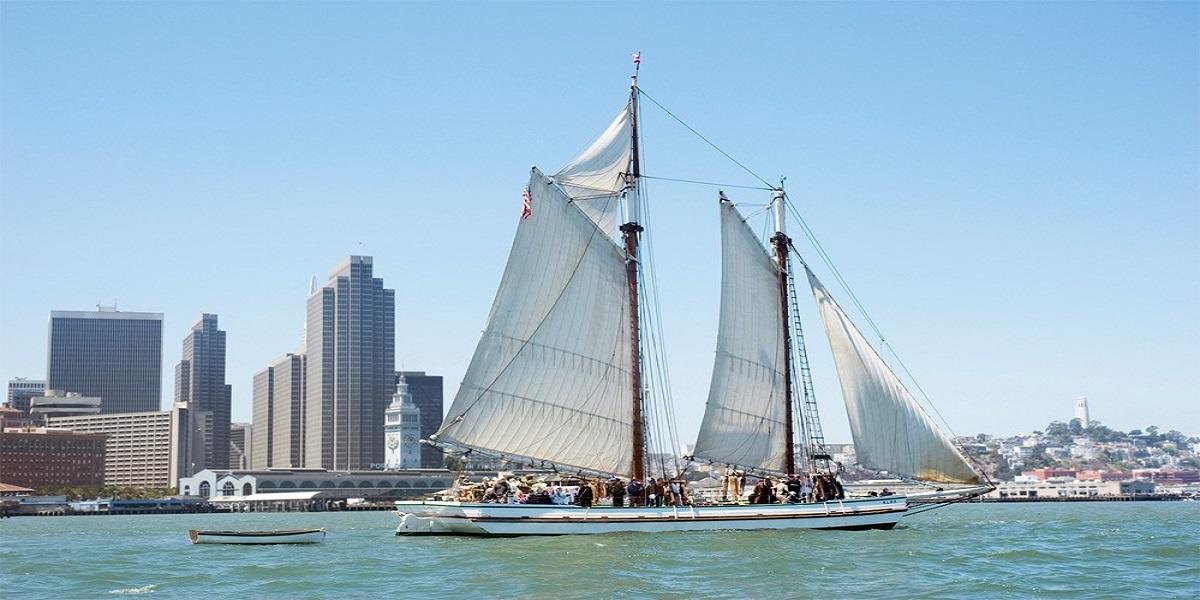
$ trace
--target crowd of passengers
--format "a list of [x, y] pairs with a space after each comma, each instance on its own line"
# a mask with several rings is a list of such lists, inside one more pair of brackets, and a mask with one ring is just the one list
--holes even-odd
[[475, 484], [462, 477], [456, 482], [457, 498], [461, 501], [491, 503], [592, 506], [599, 503], [602, 498], [610, 498], [613, 506], [681, 506], [693, 504], [684, 480], [650, 479], [645, 482], [615, 478], [607, 480], [580, 480], [560, 484], [539, 482], [531, 475], [521, 479], [515, 477], [487, 479]]
[[[684, 506], [694, 504], [686, 481], [680, 479], [652, 478], [645, 482], [612, 478], [606, 481], [580, 479], [568, 482], [541, 482], [531, 474], [521, 478], [503, 476], [474, 483], [461, 476], [455, 485], [457, 499], [466, 502], [548, 505], [575, 505], [587, 507], [604, 503], [617, 507], [662, 506]], [[845, 499], [845, 492], [838, 478], [830, 474], [815, 474], [810, 477], [760, 478], [750, 491], [747, 500], [752, 504], [824, 502]], [[721, 502], [737, 503], [742, 501], [746, 477], [744, 473], [729, 471], [722, 477]]]

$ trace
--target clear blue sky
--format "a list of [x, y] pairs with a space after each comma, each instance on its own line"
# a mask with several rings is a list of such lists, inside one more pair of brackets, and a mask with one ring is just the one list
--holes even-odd
[[[347, 253], [371, 254], [386, 284], [397, 289], [397, 366], [444, 374], [452, 398], [484, 322], [513, 234], [530, 164], [554, 171], [602, 129], [625, 99], [630, 50], [642, 50], [644, 89], [767, 178], [787, 175], [789, 192], [872, 314], [957, 432], [1015, 433], [1071, 417], [1073, 396], [1089, 395], [1093, 417], [1122, 430], [1152, 424], [1200, 434], [1200, 19], [1197, 2], [1078, 3], [400, 4], [2, 2], [0, 23], [0, 377], [45, 377], [46, 318], [51, 309], [85, 309], [117, 299], [122, 310], [164, 311], [164, 403], [185, 331], [201, 312], [216, 312], [227, 335], [235, 420], [249, 420], [251, 374], [299, 343], [308, 278], [324, 276]], [[652, 183], [653, 226], [673, 385], [685, 442], [694, 436], [706, 394], [715, 340], [719, 274], [715, 189]], [[647, 173], [663, 176], [754, 183], [650, 105], [644, 113]], [[809, 315], [814, 368], [829, 439], [849, 440], [825, 339]], [[730, 192], [737, 201], [766, 202], [752, 192]]]

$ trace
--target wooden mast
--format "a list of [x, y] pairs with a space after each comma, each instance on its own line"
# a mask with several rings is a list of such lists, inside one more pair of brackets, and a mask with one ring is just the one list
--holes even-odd
[[773, 201], [777, 231], [770, 241], [774, 244], [775, 255], [779, 270], [779, 297], [784, 345], [785, 411], [785, 427], [784, 470], [788, 476], [796, 474], [795, 440], [793, 411], [792, 350], [789, 313], [788, 256], [788, 247], [790, 240], [785, 232], [784, 195], [782, 188], [775, 189]]
[[637, 74], [640, 67], [640, 53], [635, 53], [633, 57], [635, 72], [631, 80], [630, 95], [631, 151], [630, 171], [626, 175], [626, 188], [625, 193], [627, 222], [620, 227], [626, 253], [626, 272], [629, 300], [631, 352], [632, 422], [632, 477], [637, 480], [645, 480], [645, 434], [642, 383], [639, 312], [638, 259], [639, 233], [644, 229], [638, 222], [636, 189], [640, 170], [638, 135], [638, 101]]

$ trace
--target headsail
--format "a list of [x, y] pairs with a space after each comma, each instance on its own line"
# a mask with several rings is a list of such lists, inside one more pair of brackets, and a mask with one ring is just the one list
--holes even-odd
[[561, 186], [585, 214], [595, 222], [597, 226], [610, 235], [615, 235], [619, 218], [620, 196], [626, 186], [625, 175], [628, 170], [632, 152], [630, 143], [631, 135], [631, 105], [626, 105], [606, 129], [590, 146], [553, 176], [553, 180]]
[[507, 456], [541, 460], [561, 466], [629, 476], [631, 469], [631, 405], [629, 316], [624, 253], [562, 189], [535, 169], [529, 182], [533, 214], [521, 221], [485, 330], [436, 441]]
[[858, 462], [866, 467], [927, 481], [953, 483], [978, 483], [980, 478], [978, 473], [918, 404], [903, 384], [853, 324], [816, 277], [806, 266], [809, 281], [832, 349], [848, 415]]
[[709, 395], [694, 454], [697, 459], [762, 471], [782, 473], [785, 462], [785, 355], [782, 317], [779, 307], [779, 270], [754, 233], [731, 203], [723, 200], [720, 205], [722, 245], [722, 275], [721, 304], [717, 348]]

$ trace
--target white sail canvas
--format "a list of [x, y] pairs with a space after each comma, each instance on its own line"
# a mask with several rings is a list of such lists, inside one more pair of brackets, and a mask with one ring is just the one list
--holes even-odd
[[785, 423], [785, 352], [782, 317], [779, 305], [779, 269], [731, 202], [722, 201], [721, 205], [722, 275], [720, 319], [716, 355], [708, 399], [694, 454], [697, 459], [756, 470], [780, 473], [784, 468], [787, 445]]
[[620, 195], [625, 186], [625, 175], [629, 167], [631, 155], [631, 123], [630, 108], [627, 104], [606, 129], [590, 146], [553, 176], [553, 180], [560, 185], [597, 226], [611, 236], [615, 236], [620, 215]]
[[832, 349], [850, 424], [858, 462], [868, 468], [888, 471], [894, 474], [932, 482], [959, 483], [978, 483], [979, 475], [921, 407], [810, 270], [805, 269]]
[[632, 440], [631, 349], [624, 253], [558, 186], [535, 169], [529, 183], [533, 214], [522, 219], [486, 327], [437, 440], [496, 454], [542, 460], [561, 466], [628, 476], [631, 472]]

